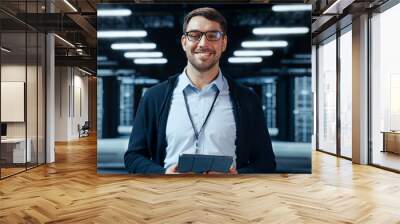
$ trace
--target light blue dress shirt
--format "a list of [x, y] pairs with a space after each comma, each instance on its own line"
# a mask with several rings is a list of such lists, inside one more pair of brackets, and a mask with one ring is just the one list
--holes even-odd
[[196, 149], [195, 144], [196, 140], [193, 128], [187, 112], [183, 92], [185, 91], [192, 118], [197, 131], [201, 128], [214, 100], [217, 87], [220, 92], [208, 120], [199, 136], [198, 143], [198, 154], [217, 155], [232, 156], [234, 161], [231, 167], [236, 167], [236, 155], [235, 153], [236, 147], [235, 143], [236, 139], [236, 126], [233, 111], [233, 106], [230, 98], [228, 82], [220, 71], [218, 77], [212, 82], [200, 90], [194, 86], [186, 74], [186, 68], [179, 78], [178, 83], [174, 90], [166, 127], [166, 135], [167, 143], [165, 163], [164, 168], [167, 168], [172, 165], [177, 164], [180, 154], [196, 154]]

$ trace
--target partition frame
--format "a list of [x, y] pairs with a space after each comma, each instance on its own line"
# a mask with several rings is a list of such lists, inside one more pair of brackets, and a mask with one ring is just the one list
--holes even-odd
[[[0, 12], [5, 13], [13, 19], [23, 24], [25, 28], [25, 32], [21, 32], [21, 34], [25, 35], [25, 72], [24, 99], [25, 141], [25, 166], [24, 170], [19, 171], [6, 176], [4, 176], [2, 172], [2, 168], [0, 166], [0, 180], [22, 173], [26, 171], [40, 166], [46, 164], [47, 160], [47, 140], [46, 142], [47, 136], [47, 109], [46, 111], [47, 105], [47, 83], [46, 79], [47, 75], [47, 33], [39, 30], [20, 20], [2, 8], [0, 8]], [[27, 98], [28, 66], [28, 29], [36, 33], [36, 89], [35, 93], [36, 97], [36, 136], [35, 136], [37, 144], [36, 145], [36, 161], [33, 166], [28, 167], [27, 156], [28, 139], [28, 135], [27, 128], [28, 130]], [[41, 40], [43, 45], [44, 50], [41, 51], [42, 55], [41, 56], [44, 63], [43, 64], [41, 74], [42, 72], [42, 82], [44, 90], [42, 96], [44, 97], [42, 100], [43, 104], [42, 106], [44, 115], [41, 120], [43, 123], [43, 147], [42, 151], [43, 163], [39, 163], [39, 67], [39, 39], [40, 33], [44, 34]], [[2, 80], [2, 75], [1, 71], [2, 63], [2, 55], [0, 52], [0, 83]], [[41, 1], [37, 0], [33, 3], [36, 3], [36, 13], [39, 13], [39, 8], [38, 6], [39, 2], [48, 2], [46, 1]], [[23, 1], [25, 4], [25, 20], [27, 17], [27, 6], [28, 0]], [[2, 34], [5, 33], [0, 31], [0, 46], [2, 46]], [[1, 155], [1, 144], [0, 146], [0, 157]], [[48, 12], [47, 6], [45, 12]], [[1, 114], [0, 116], [0, 124], [1, 122]], [[0, 98], [1, 96], [1, 91], [0, 92]], [[0, 22], [0, 27], [2, 26]], [[1, 111], [1, 104], [0, 109]], [[0, 89], [1, 90], [1, 84]]]
[[[319, 41], [316, 45], [316, 105], [316, 147], [316, 151], [322, 152], [331, 155], [351, 161], [353, 159], [346, 156], [342, 155], [341, 150], [341, 129], [340, 106], [341, 101], [340, 96], [340, 83], [341, 77], [340, 54], [340, 41], [341, 43], [340, 37], [347, 32], [351, 32], [348, 27], [352, 25], [351, 23], [346, 26], [340, 29], [337, 26], [336, 32], [333, 34]], [[334, 40], [336, 41], [336, 61], [335, 59], [336, 67], [336, 126], [336, 152], [334, 153], [328, 151], [320, 148], [319, 138], [320, 134], [319, 125], [320, 120], [319, 119], [319, 111], [320, 113], [319, 102], [320, 73], [319, 70], [320, 64], [318, 54], [319, 56], [319, 49], [321, 44], [327, 42]], [[331, 37], [335, 35], [335, 39]]]

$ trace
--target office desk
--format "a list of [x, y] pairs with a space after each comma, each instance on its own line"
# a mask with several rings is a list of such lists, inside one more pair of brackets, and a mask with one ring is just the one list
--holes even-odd
[[383, 133], [383, 152], [390, 152], [398, 154], [400, 154], [400, 132], [398, 131], [394, 132], [390, 131], [385, 131], [380, 133]]
[[[26, 153], [25, 150], [25, 138], [7, 138], [5, 139], [1, 139], [1, 155], [2, 159], [5, 159], [6, 163], [20, 163], [31, 162], [31, 140], [29, 137], [26, 142], [28, 143]], [[24, 160], [27, 158], [27, 161]]]

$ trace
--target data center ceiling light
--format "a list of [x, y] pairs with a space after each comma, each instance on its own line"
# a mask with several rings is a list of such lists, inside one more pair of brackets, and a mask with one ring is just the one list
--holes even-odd
[[97, 12], [97, 16], [100, 17], [114, 17], [129, 16], [133, 13], [132, 12], [130, 9], [99, 9]]
[[144, 78], [138, 77], [140, 78], [135, 78], [133, 81], [133, 83], [138, 85], [145, 84], [156, 84], [160, 82], [159, 80], [150, 78]]
[[154, 43], [114, 43], [110, 45], [113, 50], [128, 50], [145, 49], [154, 49], [156, 48], [156, 44]]
[[108, 58], [105, 56], [97, 56], [97, 61], [106, 61]]
[[281, 62], [283, 64], [310, 64], [311, 62], [311, 60], [309, 59], [282, 59]]
[[311, 69], [303, 68], [291, 68], [286, 71], [287, 73], [298, 74], [311, 73]]
[[97, 65], [102, 66], [106, 66], [104, 67], [109, 66], [115, 66], [119, 64], [115, 61], [99, 61], [98, 60]]
[[134, 38], [145, 37], [147, 36], [147, 32], [143, 30], [132, 30], [128, 31], [118, 30], [120, 31], [115, 30], [109, 31], [98, 31], [97, 33], [97, 37], [100, 38]]
[[75, 45], [65, 39], [60, 36], [56, 34], [53, 35], [58, 38], [60, 40], [65, 43], [69, 46], [73, 48], [75, 48]]
[[254, 28], [252, 32], [256, 35], [273, 35], [292, 34], [305, 34], [309, 32], [309, 28], [307, 27], [261, 27], [257, 28]]
[[289, 4], [287, 5], [276, 5], [272, 6], [272, 10], [275, 12], [284, 12], [301, 11], [311, 11], [312, 9], [312, 5], [308, 4]]
[[260, 57], [229, 57], [228, 60], [229, 63], [258, 63], [262, 62], [262, 58]]
[[242, 42], [241, 46], [245, 48], [262, 48], [266, 47], [273, 48], [282, 47], [286, 47], [288, 46], [288, 42], [286, 41], [279, 40], [277, 41], [246, 41]]
[[168, 60], [164, 58], [137, 58], [139, 59], [134, 59], [134, 63], [137, 64], [164, 64], [168, 62]]
[[127, 58], [158, 58], [163, 57], [163, 56], [162, 52], [126, 52], [125, 54], [124, 52], [124, 57]]
[[307, 54], [306, 53], [302, 54], [295, 54], [294, 57], [300, 59], [310, 59], [311, 58], [311, 54]]
[[114, 74], [113, 70], [109, 69], [97, 69], [97, 75], [100, 76], [110, 76], [114, 75]]
[[63, 0], [65, 4], [66, 3], [74, 12], [78, 12], [78, 11], [68, 0]]
[[237, 50], [232, 54], [235, 56], [241, 57], [256, 56], [271, 56], [273, 55], [273, 51], [271, 50]]

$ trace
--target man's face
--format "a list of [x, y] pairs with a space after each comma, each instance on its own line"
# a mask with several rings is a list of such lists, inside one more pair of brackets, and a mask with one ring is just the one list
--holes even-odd
[[[206, 36], [204, 34], [199, 41], [192, 41], [188, 40], [184, 34], [181, 39], [181, 43], [190, 64], [197, 70], [201, 72], [204, 72], [209, 70], [216, 65], [218, 66], [221, 55], [223, 51], [225, 51], [227, 43], [227, 38], [225, 34], [221, 39], [212, 41], [207, 40]], [[192, 17], [187, 26], [186, 32], [195, 31], [207, 32], [210, 31], [218, 31], [222, 32], [221, 26], [217, 22], [209, 20], [204, 17], [200, 16], [196, 16]]]

